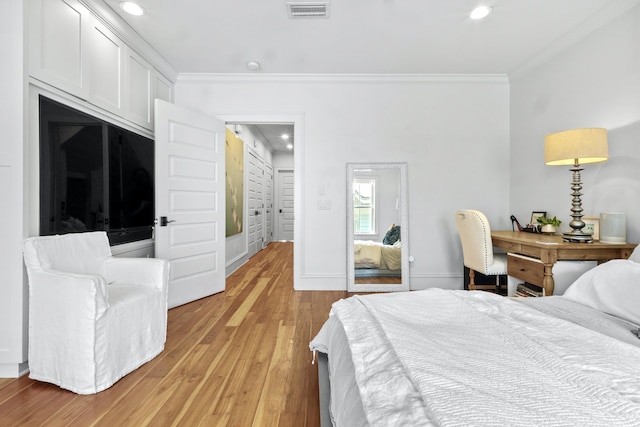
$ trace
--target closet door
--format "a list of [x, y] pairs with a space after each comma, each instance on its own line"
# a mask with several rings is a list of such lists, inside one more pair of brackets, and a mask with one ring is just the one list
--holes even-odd
[[263, 213], [264, 209], [263, 198], [263, 185], [264, 163], [262, 159], [253, 151], [249, 150], [248, 163], [248, 246], [249, 258], [264, 248], [263, 227]]
[[274, 182], [273, 165], [266, 163], [264, 171], [264, 188], [265, 212], [264, 216], [265, 230], [265, 246], [273, 241], [273, 209], [274, 203], [273, 199], [274, 195]]
[[83, 99], [89, 99], [89, 83], [84, 70], [88, 63], [88, 43], [86, 39], [91, 18], [89, 11], [76, 0], [30, 0], [29, 5], [29, 74], [33, 77]]

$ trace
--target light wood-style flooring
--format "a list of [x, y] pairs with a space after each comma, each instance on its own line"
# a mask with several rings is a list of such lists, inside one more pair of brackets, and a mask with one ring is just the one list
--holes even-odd
[[312, 355], [307, 346], [326, 319], [332, 302], [350, 295], [346, 292], [293, 291], [293, 243], [272, 243], [227, 279], [226, 291], [170, 310], [168, 320], [168, 336], [165, 349], [159, 356], [123, 378], [110, 388], [95, 395], [81, 396], [46, 383], [31, 381], [27, 376], [17, 379], [0, 379], [0, 426], [296, 426], [319, 426], [317, 366], [311, 364]]

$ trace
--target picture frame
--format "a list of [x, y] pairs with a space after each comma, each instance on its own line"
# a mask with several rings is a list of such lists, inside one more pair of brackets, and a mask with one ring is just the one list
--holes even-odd
[[538, 225], [537, 219], [541, 217], [546, 217], [547, 212], [545, 211], [533, 211], [531, 215], [530, 225], [531, 224], [535, 226]]
[[589, 216], [582, 216], [582, 221], [586, 224], [584, 228], [583, 226], [582, 232], [588, 234], [592, 234], [593, 240], [599, 240], [599, 235], [600, 221], [599, 217]]

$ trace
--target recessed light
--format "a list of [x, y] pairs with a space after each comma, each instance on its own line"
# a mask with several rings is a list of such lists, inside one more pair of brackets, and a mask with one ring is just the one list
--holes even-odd
[[293, 145], [291, 144], [287, 144], [286, 148], [290, 150], [294, 149], [293, 148]]
[[469, 15], [471, 19], [476, 20], [482, 19], [489, 15], [492, 11], [491, 7], [487, 6], [480, 6], [473, 9]]
[[281, 135], [281, 138], [285, 140], [288, 140], [289, 139], [289, 135], [288, 134], [285, 134]]
[[121, 2], [120, 4], [120, 8], [124, 10], [126, 12], [132, 15], [139, 16], [144, 14], [144, 9], [140, 6], [137, 4], [133, 2]]

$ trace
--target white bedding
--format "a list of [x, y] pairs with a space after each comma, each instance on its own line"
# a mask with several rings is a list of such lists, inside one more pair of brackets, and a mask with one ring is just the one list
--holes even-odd
[[[416, 292], [352, 297], [334, 304], [331, 318], [311, 344], [311, 348], [329, 353], [329, 367], [332, 377], [332, 387], [342, 388], [339, 399], [332, 398], [331, 409], [335, 424], [339, 426], [378, 425], [382, 426], [475, 425], [566, 425], [640, 426], [640, 342], [629, 330], [629, 324], [595, 316], [595, 310], [570, 301], [548, 297], [526, 304], [489, 293], [432, 289]], [[611, 337], [612, 328], [622, 338], [627, 332], [630, 339], [622, 340]], [[567, 320], [556, 316], [567, 310], [572, 313]], [[589, 330], [579, 324], [582, 320], [592, 323]], [[543, 310], [533, 308], [528, 305], [543, 305]], [[353, 385], [357, 393], [347, 392]]]
[[401, 248], [400, 241], [393, 245], [385, 245], [379, 242], [364, 240], [354, 240], [354, 258], [355, 268], [367, 268], [378, 269], [397, 270], [401, 269]]

